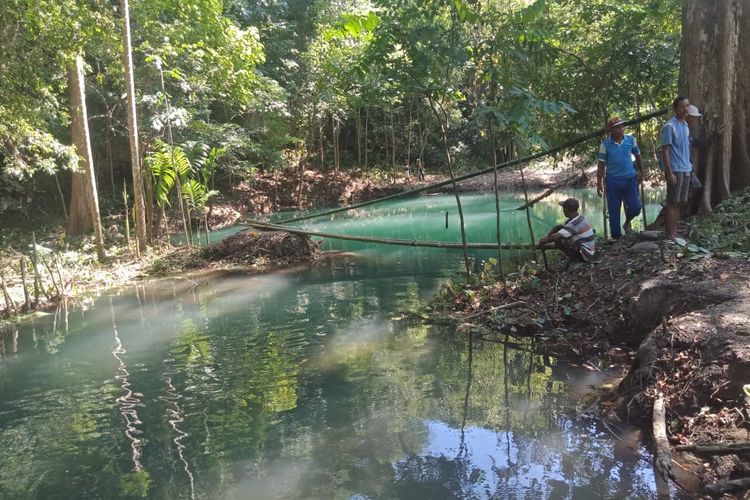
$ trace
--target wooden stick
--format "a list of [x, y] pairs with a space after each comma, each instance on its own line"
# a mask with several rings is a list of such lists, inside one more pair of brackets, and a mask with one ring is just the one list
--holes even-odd
[[[520, 169], [526, 205], [526, 213], [529, 232], [531, 240], [532, 250], [532, 256], [535, 261], [537, 259], [535, 239], [530, 214], [528, 194], [524, 171], [523, 166]], [[548, 268], [546, 259], [546, 255], [543, 255], [545, 263], [545, 269]]]
[[32, 231], [32, 266], [34, 270], [34, 287], [35, 303], [38, 307], [39, 301], [39, 289], [42, 288], [41, 284], [41, 280], [38, 268], [38, 257], [36, 247], [35, 231]]
[[670, 447], [667, 437], [666, 430], [665, 405], [663, 395], [659, 394], [654, 402], [652, 423], [653, 427], [653, 436], [656, 447], [656, 454], [654, 460], [655, 477], [658, 497], [670, 497], [669, 483], [668, 482], [671, 475], [671, 465], [672, 461]]
[[533, 207], [536, 203], [544, 199], [554, 193], [558, 189], [562, 187], [572, 180], [576, 178], [580, 177], [584, 174], [577, 173], [564, 179], [540, 195], [528, 201], [522, 205], [515, 209], [519, 211], [528, 208]]
[[59, 261], [59, 260], [56, 256], [55, 260], [55, 264], [57, 273], [60, 283], [61, 291], [61, 293], [64, 297], [65, 293], [65, 284], [63, 278], [61, 274], [61, 267]]
[[679, 451], [710, 454], [713, 455], [722, 455], [744, 453], [750, 453], [750, 442], [744, 441], [745, 442], [727, 443], [707, 443], [699, 445], [694, 444], [684, 445], [678, 445], [674, 448]]
[[23, 290], [24, 294], [25, 302], [25, 310], [28, 311], [30, 310], [30, 300], [29, 293], [26, 281], [27, 278], [26, 273], [25, 257], [22, 255], [20, 259], [20, 269], [21, 273]]
[[512, 309], [527, 304], [523, 301], [517, 301], [493, 307], [485, 311], [480, 311], [467, 316], [460, 317], [455, 318], [459, 320], [464, 320], [473, 318], [479, 316], [483, 314], [487, 314], [502, 310]]
[[6, 305], [6, 309], [9, 313], [12, 309], [13, 315], [17, 315], [18, 311], [17, 310], [16, 305], [11, 296], [6, 285], [5, 277], [1, 268], [0, 270], [0, 284], [2, 285], [2, 289], [5, 300]]
[[[393, 245], [451, 249], [462, 249], [464, 244], [452, 242], [413, 240], [391, 239], [340, 234], [325, 233], [300, 229], [295, 229], [284, 226], [258, 221], [251, 220], [244, 223], [255, 228], [278, 231], [284, 231], [296, 234], [300, 234], [325, 238]], [[466, 247], [470, 249], [497, 249], [497, 243], [467, 243]], [[533, 249], [534, 247], [529, 244], [511, 244], [506, 243], [502, 244], [502, 249]]]
[[[498, 245], [497, 251], [498, 259], [497, 266], [502, 280], [505, 285], [506, 281], [506, 276], [503, 268], [501, 246], [501, 223], [498, 179], [497, 167], [495, 167], [493, 171], [494, 177], [494, 183], [493, 181], [496, 215], [496, 238]], [[492, 120], [488, 116], [488, 122], [493, 154], [493, 165], [497, 166], [497, 151]]]
[[42, 262], [46, 269], [47, 269], [53, 284], [58, 296], [62, 296], [60, 289], [57, 284], [53, 273], [46, 259], [42, 259]]

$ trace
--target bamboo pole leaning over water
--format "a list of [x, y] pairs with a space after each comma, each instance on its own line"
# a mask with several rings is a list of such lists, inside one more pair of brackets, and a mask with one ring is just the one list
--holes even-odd
[[573, 175], [568, 177], [567, 177], [550, 188], [540, 195], [525, 203], [517, 208], [515, 210], [523, 210], [534, 206], [538, 202], [546, 198], [552, 194], [558, 189], [574, 179], [582, 176], [582, 174], [577, 173]]
[[497, 160], [497, 152], [493, 125], [491, 119], [488, 118], [492, 149], [493, 151], [493, 158], [494, 190], [496, 214], [496, 227], [497, 251], [498, 259], [497, 266], [503, 283], [507, 282], [502, 262], [500, 218], [500, 208], [498, 183]]
[[[393, 239], [341, 234], [327, 233], [306, 230], [304, 229], [295, 229], [270, 223], [259, 221], [249, 220], [244, 223], [254, 228], [276, 231], [283, 231], [292, 233], [325, 238], [364, 242], [379, 244], [418, 247], [452, 249], [461, 249], [465, 247], [463, 243], [436, 241]], [[508, 250], [530, 250], [535, 248], [534, 245], [522, 243], [503, 243], [502, 248]], [[465, 244], [467, 249], [482, 250], [482, 249], [489, 250], [497, 249], [497, 243], [467, 243]], [[545, 248], [552, 248], [551, 245]]]
[[[533, 258], [536, 262], [537, 258], [536, 249], [535, 238], [531, 221], [529, 203], [527, 185], [525, 179], [524, 168], [520, 167], [520, 171], [522, 179], [522, 183], [524, 192], [524, 196], [526, 204], [526, 210], [527, 222], [530, 236], [531, 240]], [[548, 265], [545, 252], [542, 247], [542, 254], [544, 262], [545, 269], [548, 269]]]

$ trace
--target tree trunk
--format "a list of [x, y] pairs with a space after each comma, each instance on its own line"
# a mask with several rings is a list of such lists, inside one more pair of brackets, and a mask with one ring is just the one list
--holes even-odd
[[411, 154], [412, 132], [412, 101], [410, 101], [409, 108], [408, 122], [407, 129], [407, 144], [406, 161], [407, 165], [411, 165]]
[[395, 129], [395, 123], [393, 110], [392, 109], [389, 111], [391, 124], [390, 130], [391, 134], [391, 163], [394, 167], [396, 164], [396, 152]]
[[71, 123], [71, 132], [79, 159], [79, 172], [73, 174], [72, 190], [70, 212], [66, 229], [66, 235], [78, 235], [86, 233], [93, 229], [98, 257], [101, 261], [105, 256], [102, 227], [101, 223], [94, 165], [92, 157], [85, 99], [85, 92], [83, 62], [82, 56], [78, 55], [68, 73], [68, 88], [70, 99]]
[[716, 2], [707, 2], [699, 0], [685, 0], [683, 7], [683, 29], [679, 89], [700, 109], [703, 116], [699, 137], [705, 138], [707, 143], [699, 152], [696, 172], [703, 183], [703, 192], [699, 209], [700, 213], [708, 213], [732, 192], [750, 185], [750, 146], [746, 118], [750, 112], [750, 8], [750, 0], [724, 0]]
[[122, 25], [124, 50], [123, 57], [123, 62], [125, 70], [126, 81], [128, 122], [134, 197], [133, 206], [135, 218], [137, 244], [137, 255], [146, 250], [148, 243], [146, 226], [144, 194], [141, 171], [136, 108], [131, 44], [130, 31], [129, 5], [127, 0], [119, 0], [121, 13], [123, 21]]
[[366, 171], [368, 167], [368, 151], [369, 147], [368, 138], [369, 116], [369, 108], [370, 107], [366, 108], [365, 118], [364, 141], [364, 167]]
[[362, 142], [361, 137], [362, 129], [361, 131], [362, 126], [361, 119], [361, 110], [357, 107], [356, 114], [356, 127], [357, 149], [357, 168], [362, 168]]

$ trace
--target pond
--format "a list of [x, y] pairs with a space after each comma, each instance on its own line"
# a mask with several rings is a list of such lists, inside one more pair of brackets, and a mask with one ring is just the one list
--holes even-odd
[[[362, 243], [326, 241], [324, 247], [341, 251], [313, 265], [265, 275], [202, 275], [156, 281], [106, 293], [86, 308], [67, 308], [3, 330], [0, 345], [0, 498], [239, 498], [617, 498], [654, 496], [655, 487], [648, 451], [636, 442], [636, 454], [623, 445], [601, 422], [580, 415], [591, 386], [602, 382], [600, 373], [583, 372], [554, 358], [535, 353], [530, 341], [517, 341], [518, 347], [472, 340], [450, 328], [402, 320], [399, 312], [420, 307], [449, 276], [461, 274], [461, 251], [369, 246]], [[441, 195], [402, 201], [304, 225], [310, 229], [388, 237], [459, 241], [454, 197]], [[494, 197], [482, 195], [465, 195], [469, 241], [494, 242]], [[584, 211], [599, 214], [595, 198], [572, 190], [535, 206], [532, 219], [538, 234], [562, 217], [556, 201], [572, 193], [582, 199]], [[503, 213], [503, 240], [524, 241], [527, 232], [524, 212], [510, 211]], [[504, 195], [503, 210], [520, 205], [519, 196]], [[495, 252], [472, 253], [476, 266]], [[514, 252], [516, 264], [526, 257]], [[657, 206], [649, 204], [651, 221]]]

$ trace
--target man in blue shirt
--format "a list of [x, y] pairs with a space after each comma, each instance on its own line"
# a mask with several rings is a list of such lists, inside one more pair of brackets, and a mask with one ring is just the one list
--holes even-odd
[[631, 222], [640, 212], [642, 207], [638, 192], [638, 182], [641, 178], [642, 166], [640, 150], [636, 141], [632, 135], [625, 135], [623, 121], [616, 117], [612, 117], [607, 124], [609, 135], [600, 145], [597, 175], [597, 193], [601, 198], [603, 191], [603, 181], [606, 171], [606, 198], [609, 211], [609, 221], [612, 238], [617, 238], [621, 237], [620, 220], [621, 205], [625, 204], [625, 221], [622, 227], [627, 234], [632, 233]]
[[667, 205], [665, 209], [666, 238], [673, 240], [676, 236], [676, 229], [679, 212], [679, 204], [687, 202], [692, 166], [690, 159], [690, 134], [687, 121], [688, 111], [690, 104], [688, 98], [684, 96], [678, 96], [672, 104], [674, 115], [663, 127], [661, 131], [661, 156], [667, 188]]

